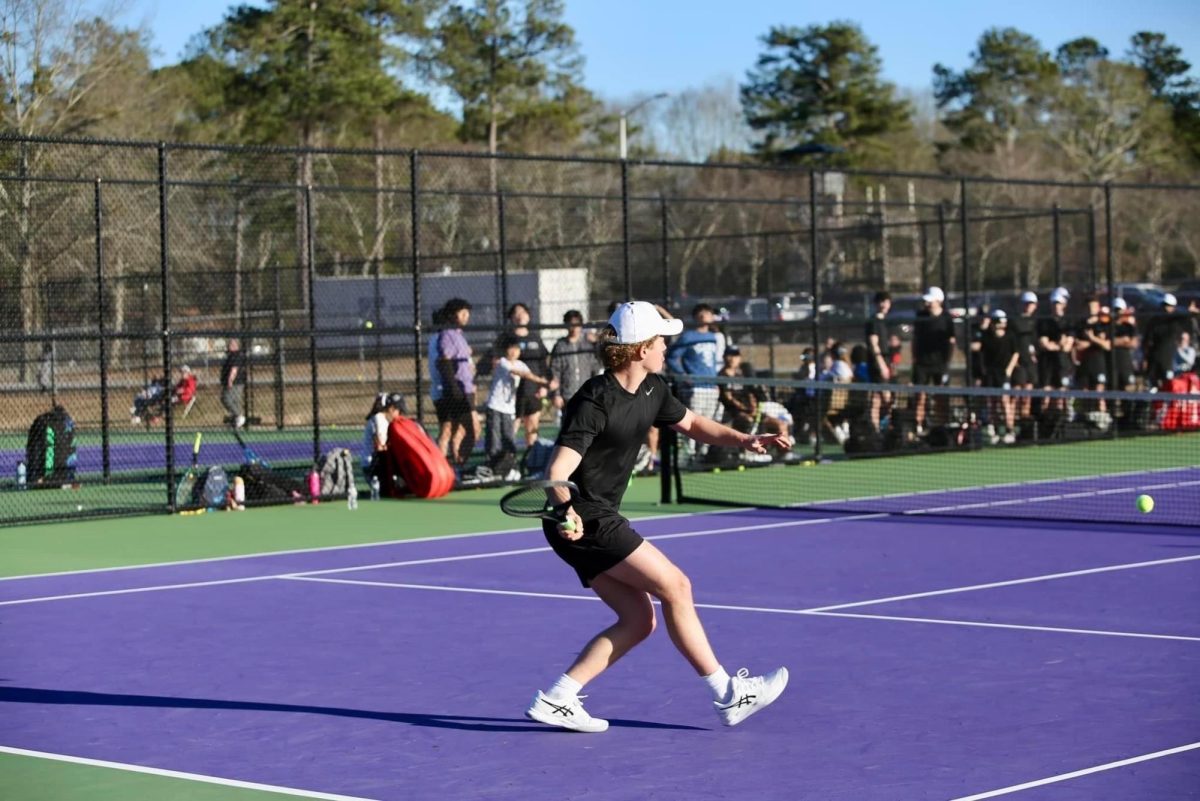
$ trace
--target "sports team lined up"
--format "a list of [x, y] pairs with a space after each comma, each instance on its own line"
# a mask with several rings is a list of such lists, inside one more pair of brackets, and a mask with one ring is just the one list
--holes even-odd
[[[1109, 308], [1095, 295], [1086, 297], [1082, 315], [1068, 316], [1070, 292], [1062, 287], [1049, 293], [1049, 314], [1039, 314], [1039, 297], [1029, 290], [1020, 296], [1018, 310], [983, 309], [963, 327], [945, 307], [945, 295], [939, 287], [929, 287], [922, 296], [923, 307], [911, 322], [910, 373], [901, 376], [905, 353], [899, 332], [904, 321], [890, 318], [891, 298], [887, 292], [877, 292], [861, 343], [848, 347], [830, 338], [817, 356], [811, 347], [805, 348], [795, 377], [842, 383], [862, 382], [907, 384], [913, 386], [950, 385], [957, 351], [966, 353], [974, 386], [1039, 389], [1161, 389], [1174, 377], [1197, 370], [1195, 346], [1200, 336], [1200, 308], [1194, 300], [1183, 310], [1169, 292], [1162, 299], [1161, 308], [1141, 322], [1124, 299], [1115, 298]], [[485, 438], [489, 464], [510, 472], [520, 429], [526, 450], [537, 442], [541, 425], [558, 414], [584, 381], [601, 371], [594, 334], [585, 328], [584, 313], [573, 309], [562, 316], [567, 332], [548, 349], [531, 325], [530, 307], [516, 302], [507, 311], [507, 326], [488, 353], [476, 355], [464, 331], [470, 320], [471, 303], [454, 297], [435, 312], [427, 356], [432, 397], [437, 414], [439, 447], [453, 465], [463, 466], [480, 438]], [[742, 376], [749, 372], [738, 347], [727, 339], [715, 310], [703, 302], [692, 309], [692, 325], [670, 342], [667, 358], [669, 372], [690, 377], [679, 389], [683, 400], [695, 413], [734, 425], [762, 419], [766, 399], [745, 386], [706, 384], [698, 379], [717, 375]], [[786, 430], [795, 417], [776, 404], [766, 407], [771, 426]], [[867, 416], [877, 429], [881, 423], [878, 401]], [[476, 388], [476, 379], [490, 372], [490, 384]]]

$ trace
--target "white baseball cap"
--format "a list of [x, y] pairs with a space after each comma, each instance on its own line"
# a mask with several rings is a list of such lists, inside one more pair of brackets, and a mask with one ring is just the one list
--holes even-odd
[[1051, 303], [1066, 303], [1069, 299], [1069, 294], [1064, 288], [1057, 288], [1051, 293], [1050, 298]]
[[995, 309], [990, 312], [990, 317], [994, 320], [1000, 321], [1001, 320], [1006, 320], [1007, 316], [1005, 311], [1002, 309]]
[[928, 288], [922, 297], [923, 300], [927, 302], [944, 302], [945, 298], [944, 294], [941, 288], [934, 286]]
[[1054, 293], [1060, 293], [1064, 296], [1069, 299], [1070, 293], [1068, 289], [1064, 287], [1060, 286], [1055, 288]]
[[1167, 293], [1163, 296], [1162, 303], [1163, 305], [1167, 305], [1174, 306], [1178, 305], [1176, 296], [1171, 293]]
[[645, 301], [632, 301], [621, 304], [610, 317], [609, 323], [617, 333], [616, 342], [620, 344], [633, 344], [647, 341], [658, 336], [675, 336], [683, 331], [683, 321], [677, 318], [667, 319], [663, 318], [655, 306]]
[[1128, 305], [1124, 298], [1118, 297], [1112, 300], [1112, 310], [1124, 310], [1128, 308]]
[[1033, 291], [1025, 291], [1020, 297], [1021, 303], [1025, 304], [1038, 302], [1038, 297]]

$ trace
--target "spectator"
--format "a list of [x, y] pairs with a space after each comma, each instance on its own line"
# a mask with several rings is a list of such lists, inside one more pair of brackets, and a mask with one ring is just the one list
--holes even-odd
[[1119, 390], [1131, 390], [1135, 388], [1137, 376], [1135, 354], [1138, 348], [1139, 338], [1134, 311], [1123, 298], [1118, 297], [1112, 300], [1112, 309], [1117, 318], [1113, 333], [1113, 345], [1115, 374], [1114, 379], [1114, 387]]
[[[1078, 363], [1075, 383], [1078, 388], [1103, 392], [1108, 384], [1108, 359], [1112, 346], [1109, 334], [1111, 321], [1110, 316], [1102, 311], [1099, 298], [1091, 294], [1087, 299], [1087, 315], [1081, 323], [1076, 340], [1076, 355]], [[1096, 402], [1095, 412], [1106, 413], [1106, 401], [1101, 396]]]
[[1183, 315], [1177, 314], [1177, 300], [1173, 294], [1167, 293], [1162, 300], [1162, 312], [1156, 315], [1149, 321], [1143, 340], [1143, 346], [1146, 378], [1151, 387], [1159, 387], [1162, 382], [1173, 377], [1175, 356], [1180, 333], [1187, 329], [1188, 319]]
[[[1037, 320], [1038, 296], [1030, 291], [1026, 291], [1019, 297], [1022, 309], [1020, 314], [1009, 321], [1009, 331], [1014, 340], [1014, 344], [1018, 357], [1018, 361], [1011, 378], [1011, 384], [1013, 388], [1032, 390], [1038, 377], [1037, 372]], [[1022, 419], [1032, 418], [1032, 397], [1027, 395], [1017, 400], [1018, 416]]]
[[898, 374], [903, 361], [903, 342], [898, 334], [893, 333], [889, 336], [887, 348], [887, 360], [891, 370], [891, 376], [893, 380]]
[[[720, 384], [719, 389], [720, 402], [725, 411], [724, 423], [738, 431], [751, 434], [770, 433], [788, 437], [793, 418], [791, 414], [783, 405], [768, 399], [760, 386], [736, 384]], [[740, 349], [730, 344], [723, 353], [723, 367], [719, 375], [732, 378], [747, 376], [749, 365], [743, 364]], [[789, 462], [793, 457], [790, 450], [777, 445], [776, 456]], [[743, 458], [749, 461], [770, 461], [770, 457], [755, 460], [754, 456], [764, 457], [760, 454], [751, 455], [743, 454]]]
[[598, 372], [600, 367], [595, 344], [583, 335], [583, 315], [578, 310], [572, 310], [564, 314], [563, 322], [568, 328], [566, 336], [559, 338], [553, 346], [550, 357], [550, 374], [557, 382], [557, 387], [552, 394], [552, 400], [555, 408], [561, 410], [583, 383]]
[[[707, 303], [696, 304], [692, 311], [695, 327], [685, 331], [669, 346], [667, 353], [667, 364], [672, 373], [703, 377], [715, 376], [722, 362], [726, 339], [714, 326], [715, 312]], [[681, 402], [695, 413], [710, 419], [717, 419], [719, 408], [719, 392], [714, 384], [700, 381], [681, 384], [678, 393]], [[686, 443], [687, 447], [694, 448], [696, 453], [703, 453], [707, 448], [689, 439]]]
[[236, 338], [232, 338], [228, 341], [226, 357], [221, 368], [220, 381], [222, 389], [221, 402], [228, 413], [235, 429], [244, 428], [246, 418], [243, 411], [243, 403], [247, 364], [244, 352], [240, 349], [240, 341]]
[[[815, 443], [816, 434], [814, 418], [817, 390], [809, 388], [797, 388], [787, 400], [786, 407], [794, 421], [797, 438], [804, 438], [810, 445]], [[808, 381], [818, 381], [818, 372], [812, 346], [804, 347], [798, 369], [794, 376], [797, 380]]]
[[380, 393], [375, 398], [364, 428], [362, 458], [364, 476], [369, 486], [375, 477], [380, 481], [381, 496], [387, 497], [393, 494], [394, 472], [388, 450], [388, 440], [391, 423], [404, 413], [404, 399], [400, 393]]
[[179, 369], [180, 377], [173, 390], [172, 395], [171, 402], [185, 407], [194, 399], [197, 388], [197, 380], [190, 367], [185, 364]]
[[[819, 397], [822, 409], [821, 419], [823, 428], [841, 445], [849, 438], [849, 422], [846, 415], [849, 398], [849, 390], [844, 389], [822, 390]], [[850, 384], [853, 380], [853, 370], [847, 360], [847, 355], [843, 347], [835, 341], [822, 357], [822, 367], [817, 380], [841, 384]]]
[[431, 354], [436, 356], [430, 363], [435, 407], [439, 424], [438, 446], [452, 464], [461, 467], [470, 455], [477, 437], [478, 425], [474, 410], [475, 389], [472, 350], [462, 330], [469, 322], [472, 306], [463, 298], [451, 298], [434, 318], [442, 326], [431, 346]]
[[[1053, 309], [1051, 316], [1039, 319], [1036, 326], [1037, 340], [1037, 356], [1040, 386], [1047, 390], [1067, 389], [1072, 383], [1070, 354], [1074, 344], [1071, 327], [1064, 317], [1068, 296], [1064, 290], [1056, 289], [1051, 294], [1050, 299]], [[1067, 401], [1065, 397], [1050, 402], [1043, 406], [1067, 411]]]
[[991, 307], [987, 302], [980, 304], [977, 315], [969, 318], [969, 335], [968, 356], [970, 363], [970, 373], [973, 386], [982, 386], [986, 385], [981, 346], [984, 338], [992, 324]]
[[[1011, 389], [1012, 378], [1019, 362], [1019, 355], [1015, 336], [1009, 331], [1007, 315], [1001, 308], [990, 312], [991, 325], [984, 331], [980, 344], [981, 379], [984, 386], [1005, 389]], [[998, 443], [1001, 437], [993, 421], [1003, 418], [1004, 428], [1003, 440], [1007, 445], [1016, 442], [1015, 415], [1015, 399], [1009, 395], [1003, 395], [998, 398], [989, 399], [989, 420], [984, 430], [993, 445]]]
[[[929, 288], [922, 297], [925, 307], [919, 312], [915, 321], [912, 344], [913, 364], [913, 383], [917, 386], [943, 386], [949, 384], [949, 368], [956, 342], [952, 318], [944, 309], [945, 294], [938, 286]], [[916, 398], [915, 420], [918, 434], [923, 434], [926, 415], [926, 393], [917, 393]], [[943, 419], [945, 415], [943, 410], [936, 415]], [[944, 406], [943, 402], [934, 407]]]
[[1190, 371], [1195, 367], [1196, 359], [1196, 349], [1192, 343], [1190, 331], [1184, 330], [1179, 333], [1179, 338], [1173, 363], [1173, 370], [1176, 376]]
[[[486, 406], [487, 412], [485, 441], [489, 465], [497, 463], [501, 452], [517, 453], [514, 438], [516, 424], [517, 400], [521, 393], [519, 388], [522, 381], [545, 387], [550, 381], [533, 373], [521, 359], [521, 341], [516, 334], [504, 334], [497, 343], [497, 348], [501, 355], [493, 366], [491, 386]], [[502, 476], [510, 480], [512, 476]]]
[[[740, 384], [722, 384], [718, 386], [719, 401], [724, 410], [723, 423], [736, 428], [735, 422], [743, 418], [748, 420], [753, 417], [756, 404], [749, 388]], [[726, 377], [742, 377], [742, 361], [740, 349], [733, 345], [727, 346], [723, 354], [723, 366], [718, 375]], [[744, 430], [749, 431], [748, 425]]]
[[52, 342], [46, 340], [42, 345], [42, 350], [37, 370], [37, 383], [40, 392], [45, 393], [52, 392], [54, 381], [54, 347]]
[[[875, 313], [867, 322], [865, 330], [867, 375], [867, 380], [872, 383], [888, 383], [892, 378], [892, 367], [888, 359], [889, 328], [886, 319], [891, 307], [891, 295], [885, 291], [879, 291], [874, 295]], [[888, 393], [871, 393], [869, 409], [869, 417], [874, 430], [879, 430], [881, 411], [888, 401]]]
[[157, 376], [151, 380], [150, 384], [135, 394], [130, 412], [132, 424], [137, 425], [144, 421], [148, 425], [156, 421], [158, 417], [162, 412], [163, 405], [167, 397], [167, 382], [165, 378]]
[[[528, 372], [542, 378], [549, 377], [548, 352], [539, 336], [530, 332], [528, 326], [531, 320], [530, 309], [523, 303], [512, 304], [507, 313], [511, 333], [517, 338], [520, 349], [520, 360], [526, 365]], [[538, 438], [543, 399], [548, 396], [549, 381], [534, 382], [528, 381], [519, 385], [516, 398], [516, 416], [523, 428], [527, 448], [532, 446]], [[503, 349], [497, 348], [495, 352], [498, 356], [503, 354]]]

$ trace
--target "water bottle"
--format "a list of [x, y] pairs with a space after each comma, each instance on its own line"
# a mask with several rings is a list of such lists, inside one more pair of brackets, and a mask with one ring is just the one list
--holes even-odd
[[308, 477], [308, 487], [311, 503], [315, 505], [319, 503], [321, 484], [319, 473], [316, 465], [314, 464], [313, 468]]
[[371, 496], [371, 500], [375, 501], [380, 499], [380, 482], [378, 476], [372, 476], [370, 483]]
[[358, 494], [356, 486], [352, 482], [348, 488], [347, 497], [347, 505], [349, 510], [353, 511], [358, 508]]
[[27, 487], [27, 469], [24, 460], [17, 463], [16, 472], [16, 488], [19, 490], [25, 490]]

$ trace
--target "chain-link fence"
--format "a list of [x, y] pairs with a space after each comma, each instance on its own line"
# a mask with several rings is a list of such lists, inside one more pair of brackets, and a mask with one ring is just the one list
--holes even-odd
[[[602, 321], [611, 301], [633, 297], [656, 301], [684, 317], [700, 301], [718, 308], [724, 331], [759, 373], [790, 377], [835, 342], [860, 343], [878, 289], [893, 293], [890, 348], [905, 359], [923, 288], [941, 286], [959, 334], [950, 369], [955, 383], [976, 382], [967, 346], [992, 307], [1018, 312], [1020, 292], [1036, 291], [1045, 317], [1050, 288], [1069, 288], [1072, 314], [1084, 314], [1082, 296], [1123, 297], [1143, 313], [1156, 313], [1162, 287], [1179, 289], [1186, 309], [1200, 254], [1200, 187], [1001, 180], [916, 174], [814, 171], [759, 166], [388, 151], [328, 150], [3, 138], [0, 142], [0, 342], [0, 522], [176, 509], [175, 486], [191, 462], [194, 432], [205, 432], [200, 463], [236, 465], [245, 455], [236, 433], [260, 456], [299, 477], [331, 447], [361, 448], [363, 419], [378, 391], [402, 392], [412, 414], [433, 430], [428, 348], [433, 312], [455, 296], [473, 305], [467, 337], [481, 363], [514, 302], [526, 303], [547, 346], [563, 334], [562, 315], [575, 308], [590, 322]], [[230, 340], [239, 340], [238, 370], [229, 388]], [[23, 486], [67, 486], [71, 491], [9, 493]], [[47, 457], [45, 429], [58, 437]], [[542, 419], [553, 429], [553, 405]]]

